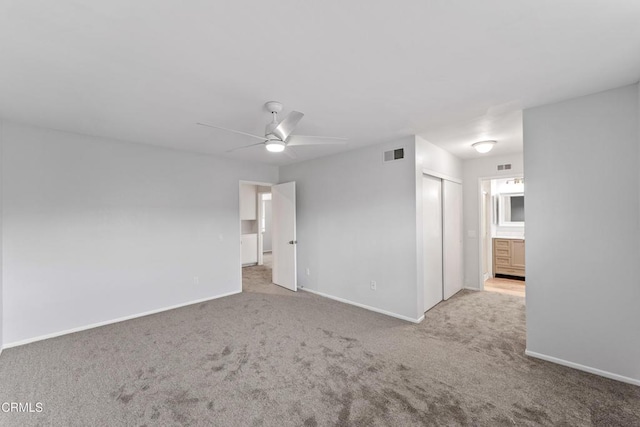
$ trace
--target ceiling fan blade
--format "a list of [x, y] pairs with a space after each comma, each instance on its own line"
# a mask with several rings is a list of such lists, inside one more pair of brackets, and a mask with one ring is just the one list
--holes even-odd
[[291, 159], [295, 160], [298, 157], [296, 152], [295, 152], [293, 148], [291, 148], [287, 147], [283, 152], [285, 155]]
[[287, 146], [317, 145], [338, 145], [347, 143], [347, 138], [335, 137], [312, 136], [294, 135], [287, 141]]
[[299, 121], [303, 118], [304, 114], [300, 112], [296, 111], [292, 111], [288, 116], [283, 119], [273, 131], [273, 134], [279, 138], [280, 140], [285, 141], [293, 131], [297, 125]]
[[223, 130], [255, 138], [262, 140], [263, 142], [267, 139], [263, 136], [260, 136], [240, 131], [209, 124], [203, 123], [198, 122], [197, 125]]
[[244, 146], [233, 148], [229, 150], [226, 151], [227, 153], [236, 151], [238, 150], [247, 148], [259, 145], [264, 145], [264, 142], [258, 142], [260, 143], [256, 143]]

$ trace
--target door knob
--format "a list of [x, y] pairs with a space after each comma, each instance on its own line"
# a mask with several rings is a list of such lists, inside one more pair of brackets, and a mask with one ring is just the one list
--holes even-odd
[[292, 240], [288, 242], [290, 243], [288, 244], [292, 244], [292, 245], [297, 243], [297, 240]]

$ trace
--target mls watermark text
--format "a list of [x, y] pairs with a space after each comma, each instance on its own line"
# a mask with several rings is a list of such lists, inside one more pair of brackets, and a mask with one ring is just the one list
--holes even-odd
[[0, 405], [0, 411], [3, 413], [39, 413], [43, 412], [44, 408], [43, 404], [40, 402], [2, 402]]

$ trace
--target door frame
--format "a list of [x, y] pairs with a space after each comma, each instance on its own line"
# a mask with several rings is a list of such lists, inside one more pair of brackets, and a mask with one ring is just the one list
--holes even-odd
[[[524, 178], [524, 173], [515, 173], [513, 174], [509, 174], [486, 176], [479, 177], [477, 180], [477, 188], [476, 192], [478, 200], [478, 232], [482, 229], [482, 224], [484, 213], [482, 209], [482, 181], [489, 180], [489, 181], [497, 179], [507, 179], [512, 177], [516, 178], [520, 177]], [[482, 266], [483, 258], [483, 252], [486, 248], [483, 247], [482, 240], [478, 234], [478, 246], [479, 250], [478, 257], [478, 264], [479, 268], [478, 275], [478, 289], [483, 292], [484, 289], [484, 275]], [[492, 254], [487, 254], [487, 256], [492, 256]], [[493, 268], [492, 270], [491, 269], [493, 275]]]

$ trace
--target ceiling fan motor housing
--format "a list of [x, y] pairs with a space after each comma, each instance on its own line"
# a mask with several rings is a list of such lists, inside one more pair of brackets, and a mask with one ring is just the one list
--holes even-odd
[[266, 103], [265, 102], [265, 106], [268, 111], [272, 113], [279, 113], [282, 111], [283, 107], [282, 103], [275, 101], [270, 101]]

